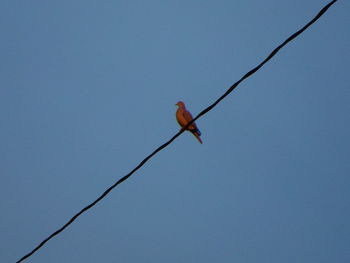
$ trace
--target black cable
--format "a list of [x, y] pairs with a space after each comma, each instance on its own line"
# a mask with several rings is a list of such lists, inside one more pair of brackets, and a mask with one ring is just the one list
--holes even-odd
[[143, 160], [130, 172], [126, 175], [120, 179], [110, 187], [100, 196], [93, 202], [85, 207], [79, 212], [72, 217], [68, 222], [44, 240], [30, 252], [17, 261], [17, 263], [21, 262], [26, 259], [32, 255], [38, 250], [47, 242], [52, 238], [60, 233], [67, 227], [77, 219], [83, 213], [91, 208], [101, 200], [112, 190], [118, 185], [127, 179], [135, 172], [140, 168], [151, 158], [157, 153], [166, 147], [172, 142], [193, 122], [208, 112], [218, 104], [222, 100], [234, 90], [242, 81], [246, 79], [252, 75], [257, 71], [274, 56], [278, 53], [280, 49], [298, 36], [321, 17], [337, 0], [333, 0], [323, 7], [315, 17], [302, 28], [293, 34], [289, 37], [281, 44], [276, 48], [257, 66], [244, 75], [242, 78], [235, 83], [220, 97], [212, 104], [205, 109], [200, 112], [184, 129], [182, 129], [177, 133], [168, 141], [159, 147], [155, 150]]

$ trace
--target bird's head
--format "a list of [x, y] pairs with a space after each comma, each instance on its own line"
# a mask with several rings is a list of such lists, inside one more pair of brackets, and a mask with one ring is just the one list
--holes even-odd
[[180, 101], [176, 103], [177, 106], [182, 107], [184, 108], [185, 106], [184, 102]]

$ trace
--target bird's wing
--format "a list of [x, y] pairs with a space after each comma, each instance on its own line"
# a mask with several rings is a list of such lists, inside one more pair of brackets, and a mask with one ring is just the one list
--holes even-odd
[[[183, 114], [183, 116], [187, 122], [187, 123], [193, 120], [193, 118], [190, 112], [186, 110], [185, 110]], [[189, 127], [188, 129], [195, 129], [196, 131], [197, 127], [196, 124], [193, 122]]]
[[186, 110], [183, 112], [183, 116], [187, 122], [190, 122], [193, 118], [190, 112]]

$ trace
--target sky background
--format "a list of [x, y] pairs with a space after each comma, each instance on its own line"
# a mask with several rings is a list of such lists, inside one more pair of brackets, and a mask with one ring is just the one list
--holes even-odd
[[[79, 210], [94, 200], [107, 188], [127, 173], [147, 155], [174, 135], [180, 129], [175, 119], [176, 101], [183, 100], [194, 116], [224, 93], [234, 82], [264, 59], [277, 45], [309, 21], [329, 1], [319, 0], [248, 0], [166, 1], [162, 0], [108, 1], [65, 0], [57, 1], [24, 1], [2, 0], [0, 4], [0, 180], [0, 262], [15, 262], [62, 225]], [[238, 262], [242, 263], [301, 262], [350, 262], [350, 73], [350, 1], [338, 1], [320, 20], [284, 49], [256, 74], [243, 83], [217, 107], [197, 121], [204, 142], [201, 146], [191, 134], [184, 133], [130, 178], [30, 258], [27, 262]]]

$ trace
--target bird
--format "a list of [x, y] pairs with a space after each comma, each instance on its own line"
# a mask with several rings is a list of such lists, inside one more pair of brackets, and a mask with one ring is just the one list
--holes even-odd
[[[176, 112], [176, 117], [177, 121], [182, 128], [182, 129], [185, 128], [190, 121], [194, 119], [193, 118], [190, 112], [187, 110], [185, 105], [184, 102], [180, 101], [175, 104], [179, 107], [178, 108]], [[202, 145], [202, 141], [200, 137], [202, 135], [194, 121], [185, 129], [191, 132], [197, 139]]]

